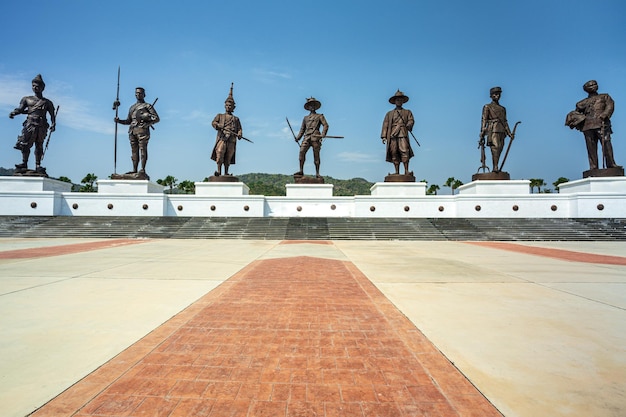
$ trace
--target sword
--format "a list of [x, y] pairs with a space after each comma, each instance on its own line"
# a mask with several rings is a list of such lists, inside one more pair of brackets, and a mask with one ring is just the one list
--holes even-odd
[[[243, 139], [251, 143], [255, 143], [253, 141], [249, 139], [242, 136], [237, 136], [238, 138]], [[231, 130], [227, 129], [222, 129], [222, 131], [224, 131], [230, 134], [235, 134], [235, 132]]]
[[299, 145], [299, 143], [297, 139], [293, 129], [288, 119], [288, 117], [286, 117], [286, 120], [293, 137], [297, 144]]
[[[152, 107], [154, 107], [159, 98], [157, 97], [152, 104]], [[155, 130], [154, 126], [151, 123], [150, 128], [153, 130]]]
[[[412, 132], [412, 131], [407, 128], [407, 130], [413, 138], [419, 147], [421, 147], [420, 143]], [[404, 119], [401, 113], [401, 112], [397, 111], [398, 115], [402, 121], [406, 128], [407, 125], [407, 123]]]
[[[41, 160], [43, 160], [49, 144], [52, 132], [53, 131], [49, 131], [47, 139], [46, 144], [41, 157]], [[54, 114], [55, 119], [55, 121], [58, 114], [59, 108], [60, 106], [58, 105]]]
[[242, 136], [239, 138], [247, 141], [251, 143], [255, 143], [253, 141], [249, 139]]
[[327, 135], [323, 136], [320, 134], [314, 134], [313, 136], [321, 137], [322, 139], [327, 138], [342, 139], [345, 137], [343, 136], [337, 136]]
[[510, 140], [506, 150], [505, 155], [503, 159], [502, 163], [499, 168], [499, 171], [502, 171], [503, 166], [506, 161], [510, 148], [515, 136], [515, 132], [518, 125], [519, 123], [520, 125], [521, 121], [519, 121], [515, 123], [514, 128], [511, 134], [511, 140]]

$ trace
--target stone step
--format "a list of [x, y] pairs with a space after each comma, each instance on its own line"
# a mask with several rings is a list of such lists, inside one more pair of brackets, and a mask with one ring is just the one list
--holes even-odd
[[258, 218], [144, 217], [36, 217], [0, 216], [0, 237], [43, 238], [68, 237], [103, 238], [167, 238], [190, 239], [245, 239], [268, 240], [433, 240], [480, 241], [626, 241], [626, 219], [557, 219], [535, 218], [530, 219], [484, 218], [448, 218], [416, 219], [394, 218], [387, 219], [369, 218]]

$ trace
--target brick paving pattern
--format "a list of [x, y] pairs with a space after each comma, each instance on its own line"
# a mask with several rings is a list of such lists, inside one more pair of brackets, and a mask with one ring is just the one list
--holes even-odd
[[62, 245], [48, 246], [37, 248], [20, 249], [4, 251], [0, 252], [0, 259], [21, 259], [36, 258], [56, 256], [109, 248], [126, 245], [131, 245], [146, 242], [146, 240], [128, 239], [113, 239], [108, 240]]
[[408, 319], [399, 312], [353, 264], [345, 261], [306, 257], [294, 257], [256, 261], [34, 413], [35, 417], [50, 416], [185, 416], [232, 417], [281, 416], [469, 416], [502, 416], [476, 389], [425, 337]]
[[612, 265], [626, 265], [626, 257], [587, 253], [560, 249], [540, 247], [530, 246], [505, 242], [486, 241], [484, 242], [466, 242], [474, 245], [534, 255], [576, 262], [592, 263]]

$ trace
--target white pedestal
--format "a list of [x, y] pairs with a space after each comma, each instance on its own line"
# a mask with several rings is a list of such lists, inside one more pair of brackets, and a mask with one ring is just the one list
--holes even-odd
[[325, 198], [332, 197], [334, 185], [332, 184], [286, 184], [286, 196], [289, 197], [314, 198]]
[[227, 197], [228, 196], [243, 196], [249, 194], [249, 187], [242, 182], [195, 182], [195, 195], [202, 196]]
[[559, 193], [563, 194], [572, 193], [617, 193], [626, 194], [626, 177], [589, 177], [584, 179], [563, 183], [559, 185]]
[[409, 182], [376, 182], [370, 189], [372, 196], [389, 197], [414, 196], [422, 196], [426, 195], [426, 188], [427, 184], [423, 182], [407, 183]]
[[42, 177], [8, 176], [0, 176], [0, 192], [39, 192], [43, 191], [66, 192], [70, 192], [73, 184]]
[[459, 195], [526, 195], [530, 194], [530, 180], [477, 180], [459, 187], [458, 190]]
[[119, 179], [115, 180], [97, 180], [98, 192], [100, 194], [151, 194], [158, 193], [162, 194], [165, 188], [164, 186], [145, 180], [130, 180]]

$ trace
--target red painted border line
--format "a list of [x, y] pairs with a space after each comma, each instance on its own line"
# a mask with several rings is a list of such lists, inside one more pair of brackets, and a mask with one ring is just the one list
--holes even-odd
[[284, 240], [280, 242], [281, 245], [298, 244], [311, 244], [328, 245], [332, 245], [332, 242], [325, 240]]
[[592, 263], [614, 265], [626, 265], [626, 257], [607, 255], [594, 254], [567, 250], [541, 247], [529, 246], [519, 244], [504, 242], [464, 242], [474, 245], [534, 255], [547, 257], [575, 262]]
[[48, 257], [57, 256], [76, 253], [102, 249], [146, 242], [148, 240], [126, 239], [116, 239], [82, 243], [34, 248], [23, 249], [4, 251], [0, 252], [0, 259], [22, 259]]

